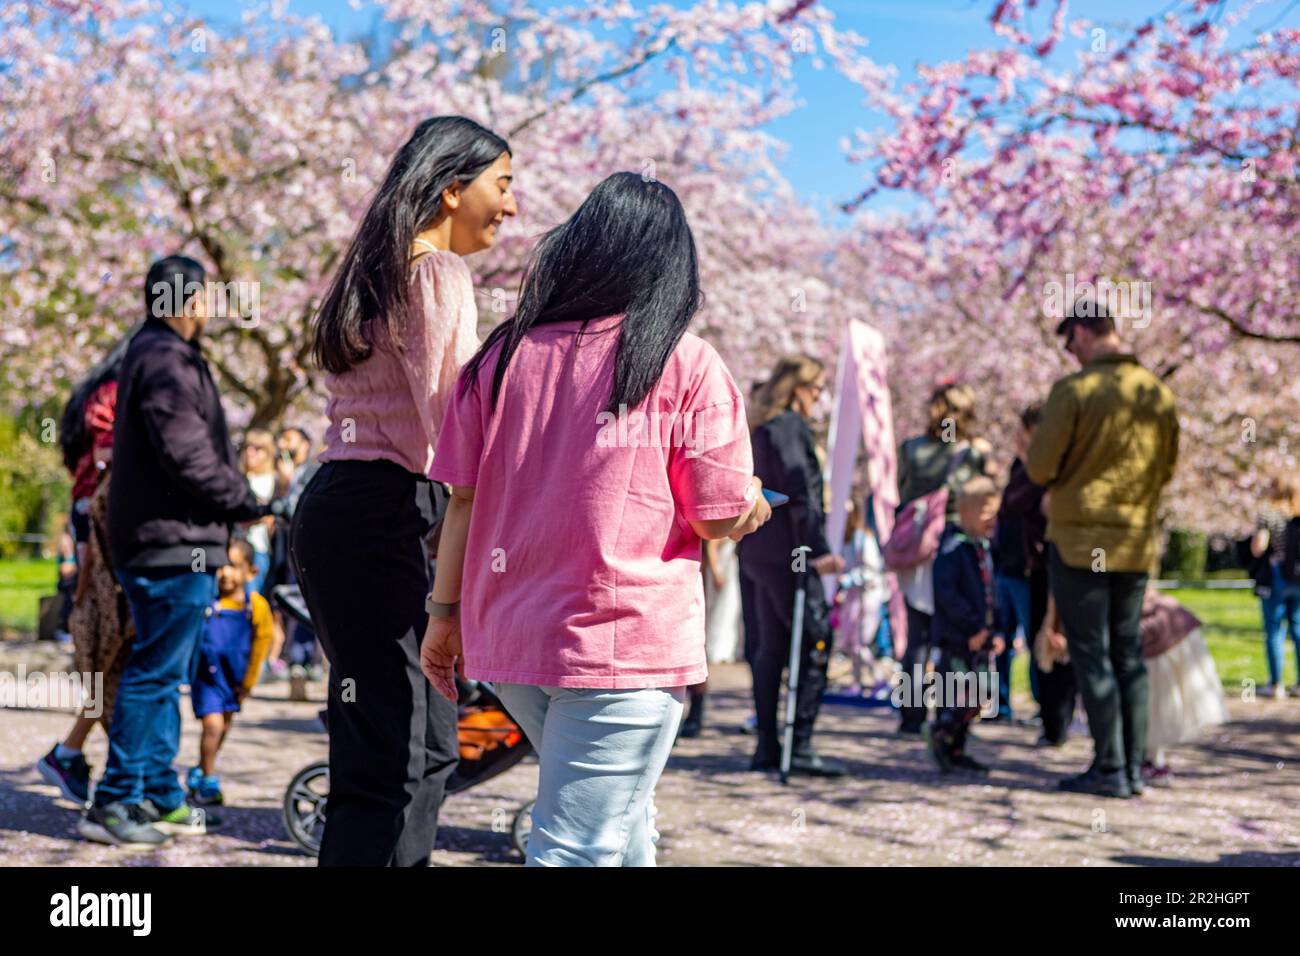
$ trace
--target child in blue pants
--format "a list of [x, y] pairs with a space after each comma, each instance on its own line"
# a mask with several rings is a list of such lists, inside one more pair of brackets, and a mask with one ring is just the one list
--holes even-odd
[[249, 587], [256, 576], [253, 550], [246, 540], [231, 541], [228, 550], [230, 563], [217, 571], [218, 599], [209, 612], [198, 650], [191, 690], [194, 713], [201, 725], [200, 763], [190, 769], [186, 780], [192, 804], [200, 805], [219, 805], [225, 802], [215, 770], [216, 758], [242, 702], [253, 689], [272, 640], [274, 626], [268, 601]]

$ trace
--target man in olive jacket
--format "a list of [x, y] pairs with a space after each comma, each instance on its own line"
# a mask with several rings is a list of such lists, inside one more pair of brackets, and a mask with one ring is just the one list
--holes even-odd
[[1177, 458], [1179, 428], [1172, 392], [1123, 349], [1114, 322], [1097, 303], [1074, 306], [1056, 330], [1083, 368], [1055, 382], [1027, 452], [1025, 465], [1031, 481], [1048, 488], [1049, 579], [1095, 744], [1095, 758], [1088, 772], [1059, 782], [1061, 790], [1127, 798], [1143, 791], [1141, 768], [1145, 753], [1149, 686], [1141, 655], [1140, 614], [1149, 573], [1156, 559], [1157, 509], [1161, 492], [1172, 476]]

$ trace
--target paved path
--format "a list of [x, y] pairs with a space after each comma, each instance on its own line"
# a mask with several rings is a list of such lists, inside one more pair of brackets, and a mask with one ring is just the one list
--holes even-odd
[[[849, 763], [853, 776], [839, 780], [794, 779], [791, 785], [746, 770], [752, 739], [737, 732], [747, 712], [747, 670], [727, 664], [714, 670], [708, 729], [699, 739], [680, 741], [659, 788], [661, 865], [915, 865], [972, 864], [1095, 865], [1207, 863], [1300, 866], [1300, 700], [1230, 702], [1233, 722], [1211, 737], [1173, 752], [1175, 785], [1127, 802], [1055, 793], [1055, 779], [1088, 763], [1090, 744], [1078, 736], [1060, 750], [1036, 749], [1033, 730], [1000, 724], [977, 724], [971, 752], [995, 767], [986, 782], [942, 782], [917, 741], [896, 738], [891, 711], [829, 706], [820, 722], [819, 748]], [[313, 685], [314, 703], [288, 702], [286, 683], [263, 685], [236, 723], [220, 768], [230, 803], [220, 835], [177, 840], [160, 851], [127, 851], [83, 842], [75, 834], [76, 812], [39, 778], [32, 765], [66, 730], [70, 716], [56, 711], [0, 710], [0, 865], [314, 865], [283, 834], [279, 808], [284, 789], [296, 769], [326, 753], [326, 739], [316, 720], [324, 687]], [[502, 776], [449, 799], [444, 808], [435, 859], [437, 865], [508, 865], [518, 862], [500, 825], [533, 795], [538, 767], [532, 759]], [[196, 755], [195, 721], [185, 720], [180, 764], [187, 765]], [[89, 760], [102, 768], [106, 739], [96, 730], [89, 746]], [[0, 670], [11, 667], [13, 652], [0, 656]]]

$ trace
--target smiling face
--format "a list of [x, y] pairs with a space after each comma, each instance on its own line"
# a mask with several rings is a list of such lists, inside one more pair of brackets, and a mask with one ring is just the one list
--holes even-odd
[[251, 548], [245, 540], [232, 541], [228, 547], [228, 564], [216, 570], [216, 579], [219, 597], [228, 597], [242, 591], [244, 587], [254, 579], [255, 573], [252, 563], [253, 559]]
[[507, 216], [517, 215], [517, 209], [512, 190], [511, 156], [504, 151], [494, 162], [467, 186], [457, 185], [444, 191], [444, 205], [451, 223], [449, 243], [450, 251], [463, 256], [489, 248], [495, 242], [499, 227]]

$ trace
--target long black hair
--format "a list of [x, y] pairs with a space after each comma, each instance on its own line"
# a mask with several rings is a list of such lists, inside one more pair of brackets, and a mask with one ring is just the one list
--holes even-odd
[[659, 379], [670, 356], [702, 303], [695, 243], [678, 196], [666, 185], [623, 171], [603, 180], [568, 220], [542, 237], [526, 270], [515, 316], [493, 329], [464, 370], [458, 387], [469, 387], [494, 344], [502, 342], [493, 377], [491, 401], [494, 408], [508, 364], [528, 331], [535, 326], [574, 320], [582, 322], [579, 335], [591, 319], [622, 314], [613, 386], [607, 409], [617, 413], [621, 405], [636, 408]]
[[510, 148], [503, 138], [467, 118], [458, 116], [437, 116], [421, 122], [391, 162], [383, 182], [367, 210], [332, 281], [314, 324], [313, 354], [318, 364], [332, 373], [342, 373], [369, 357], [374, 341], [368, 327], [371, 320], [384, 320], [387, 333], [397, 342], [397, 324], [406, 304], [410, 248], [416, 235], [430, 226], [441, 208], [443, 191], [457, 181], [466, 187]]
[[69, 472], [74, 472], [81, 459], [90, 448], [90, 440], [85, 423], [85, 407], [90, 398], [101, 386], [117, 379], [131, 339], [142, 323], [137, 323], [107, 354], [73, 389], [61, 415], [59, 430], [59, 440], [63, 463]]

